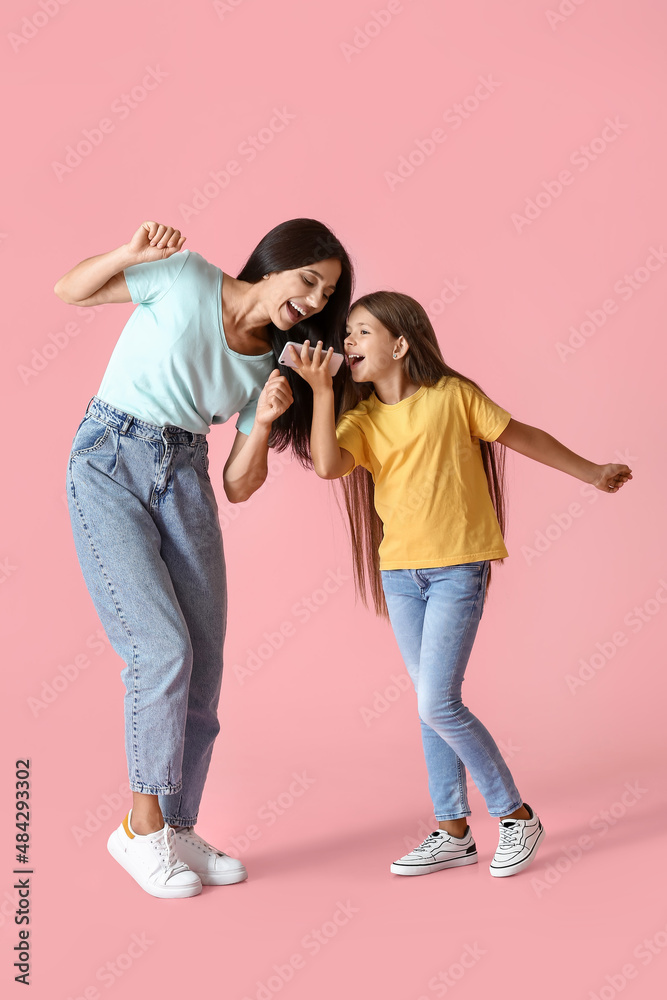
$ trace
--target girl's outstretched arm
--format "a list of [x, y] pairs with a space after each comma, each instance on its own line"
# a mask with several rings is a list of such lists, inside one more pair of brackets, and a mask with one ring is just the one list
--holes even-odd
[[354, 467], [354, 458], [350, 453], [338, 445], [335, 430], [335, 414], [332, 378], [327, 367], [334, 349], [330, 347], [322, 360], [322, 341], [317, 342], [311, 363], [308, 351], [310, 343], [307, 339], [302, 348], [300, 358], [294, 348], [290, 347], [290, 352], [296, 368], [302, 378], [310, 384], [313, 391], [313, 416], [311, 428], [310, 447], [314, 468], [318, 476], [325, 479], [338, 479]]
[[613, 464], [599, 465], [589, 461], [571, 451], [548, 433], [538, 428], [510, 419], [509, 424], [496, 440], [500, 443], [530, 458], [557, 469], [594, 486], [606, 493], [617, 492], [624, 483], [633, 478], [629, 466], [622, 464]]

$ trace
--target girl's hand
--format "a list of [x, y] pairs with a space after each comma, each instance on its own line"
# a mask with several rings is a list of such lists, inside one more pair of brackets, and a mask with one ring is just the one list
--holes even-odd
[[181, 249], [186, 238], [178, 230], [153, 221], [146, 221], [139, 228], [125, 247], [136, 263], [154, 261], [167, 258]]
[[255, 423], [269, 428], [275, 419], [287, 410], [293, 401], [293, 395], [286, 376], [280, 376], [280, 370], [276, 368], [272, 371], [259, 396], [256, 410]]
[[622, 464], [608, 464], [597, 467], [597, 477], [591, 481], [596, 488], [606, 493], [616, 493], [628, 480], [633, 478], [629, 466]]
[[335, 348], [330, 347], [322, 357], [322, 350], [323, 342], [318, 340], [311, 362], [309, 354], [310, 341], [306, 340], [303, 345], [300, 354], [290, 345], [289, 350], [292, 358], [295, 363], [295, 369], [305, 381], [309, 383], [314, 393], [320, 390], [332, 388], [332, 376], [329, 371], [329, 363]]

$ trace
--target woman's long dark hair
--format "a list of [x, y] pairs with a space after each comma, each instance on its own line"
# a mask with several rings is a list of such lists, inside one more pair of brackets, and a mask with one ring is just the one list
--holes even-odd
[[[269, 442], [278, 452], [291, 446], [293, 454], [304, 467], [312, 468], [309, 442], [313, 408], [313, 394], [310, 385], [289, 366], [278, 365], [278, 359], [285, 344], [290, 340], [302, 342], [308, 339], [314, 347], [318, 340], [323, 340], [323, 351], [332, 345], [337, 353], [344, 353], [345, 324], [351, 299], [354, 280], [353, 266], [344, 247], [328, 227], [314, 219], [298, 218], [279, 224], [266, 234], [251, 254], [237, 277], [252, 284], [261, 281], [264, 274], [294, 269], [332, 258], [341, 261], [341, 272], [335, 290], [321, 312], [296, 324], [288, 331], [281, 331], [272, 322], [267, 326], [277, 366], [288, 381], [295, 400], [288, 410], [274, 421]], [[334, 378], [334, 402], [338, 413], [345, 376], [344, 365]]]
[[[410, 346], [403, 360], [405, 374], [409, 380], [421, 386], [433, 387], [445, 376], [460, 379], [486, 395], [476, 382], [447, 365], [442, 355], [435, 332], [426, 312], [416, 300], [402, 293], [379, 291], [361, 297], [352, 304], [350, 311], [358, 306], [366, 308], [397, 340], [402, 334]], [[349, 521], [356, 592], [368, 608], [367, 593], [371, 596], [376, 614], [387, 619], [388, 615], [380, 573], [378, 548], [383, 536], [383, 524], [376, 511], [374, 501], [374, 484], [371, 472], [358, 465], [350, 475], [334, 482], [342, 494]], [[505, 447], [499, 443], [480, 440], [481, 455], [490, 495], [503, 539], [507, 523], [507, 501], [505, 479]], [[372, 394], [373, 382], [353, 383], [351, 376], [346, 379], [341, 397], [340, 413], [347, 411]], [[491, 581], [490, 565], [485, 596]]]

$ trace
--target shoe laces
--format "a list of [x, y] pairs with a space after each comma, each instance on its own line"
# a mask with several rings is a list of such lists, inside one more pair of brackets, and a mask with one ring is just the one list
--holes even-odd
[[226, 856], [220, 851], [197, 834], [192, 827], [183, 830], [179, 831], [179, 836], [187, 841], [193, 846], [205, 853], [212, 853], [221, 856]]
[[417, 847], [416, 847], [412, 853], [427, 853], [435, 846], [436, 842], [442, 841], [441, 835], [437, 832], [433, 832], [427, 836], [423, 842]]
[[187, 865], [180, 861], [175, 851], [174, 832], [172, 828], [166, 823], [163, 836], [155, 840], [153, 843], [154, 848], [160, 858], [161, 863], [169, 876], [181, 871], [187, 869]]
[[500, 849], [512, 847], [521, 837], [521, 825], [514, 820], [509, 826], [502, 822], [500, 824], [500, 832], [499, 847]]

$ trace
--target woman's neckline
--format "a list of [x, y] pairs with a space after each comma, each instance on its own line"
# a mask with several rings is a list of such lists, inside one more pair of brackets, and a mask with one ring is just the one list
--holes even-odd
[[236, 351], [228, 344], [224, 326], [222, 310], [222, 289], [225, 276], [224, 272], [218, 267], [219, 274], [218, 289], [218, 316], [220, 333], [223, 345], [226, 351], [234, 357], [255, 360], [264, 360], [273, 356], [273, 350], [260, 354], [247, 354]]

